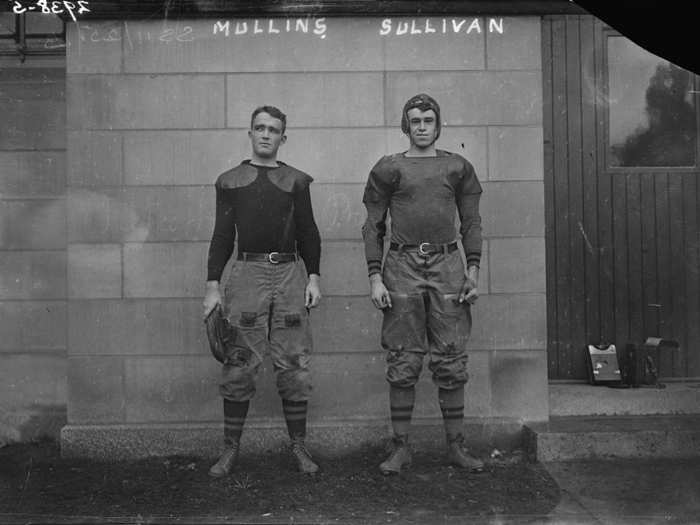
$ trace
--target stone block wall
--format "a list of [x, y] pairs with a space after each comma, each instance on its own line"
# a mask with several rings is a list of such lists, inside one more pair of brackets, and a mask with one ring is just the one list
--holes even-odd
[[[213, 228], [215, 178], [248, 156], [250, 147], [246, 134], [252, 109], [260, 104], [276, 104], [288, 114], [288, 138], [279, 158], [313, 175], [312, 199], [323, 242], [322, 267], [323, 303], [312, 315], [315, 342], [314, 371], [316, 389], [310, 406], [311, 439], [332, 428], [388, 427], [388, 406], [379, 339], [381, 316], [370, 304], [360, 229], [366, 215], [360, 199], [369, 169], [381, 155], [405, 149], [408, 143], [399, 130], [400, 110], [407, 97], [424, 90], [436, 97], [443, 109], [444, 130], [438, 146], [465, 155], [474, 165], [484, 188], [482, 209], [485, 238], [479, 302], [475, 309], [466, 405], [467, 420], [477, 425], [547, 419], [546, 334], [540, 21], [538, 17], [451, 17], [424, 19], [338, 18], [71, 23], [68, 30], [67, 73], [67, 203], [65, 212], [67, 250], [60, 254], [67, 281], [56, 293], [67, 295], [68, 423], [62, 434], [66, 454], [95, 454], [96, 441], [109, 441], [113, 455], [172, 451], [177, 442], [186, 450], [218, 442], [222, 407], [217, 391], [219, 368], [208, 352], [200, 317], [208, 242]], [[256, 428], [282, 428], [283, 420], [268, 361], [252, 406], [248, 433], [253, 436]], [[440, 421], [434, 390], [427, 373], [419, 385], [416, 423]], [[165, 431], [172, 437], [167, 451], [143, 436]], [[149, 444], [131, 450], [129, 439]], [[21, 242], [41, 242], [40, 234]], [[191, 439], [200, 429], [207, 438]], [[46, 257], [37, 257], [38, 272]]]
[[29, 60], [25, 63], [7, 57], [0, 60], [0, 363], [0, 444], [37, 438], [46, 435], [56, 438], [66, 419], [67, 276], [66, 219], [65, 60], [59, 59]]

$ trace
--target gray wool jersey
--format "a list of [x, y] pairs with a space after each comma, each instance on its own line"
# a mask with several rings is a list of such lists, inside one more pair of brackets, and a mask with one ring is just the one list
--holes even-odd
[[482, 246], [481, 218], [479, 212], [479, 203], [482, 189], [471, 163], [458, 154], [438, 150], [436, 157], [408, 157], [401, 153], [382, 157], [371, 170], [364, 192], [363, 202], [367, 210], [367, 218], [362, 229], [369, 274], [380, 273], [388, 212], [391, 218], [391, 241], [401, 244], [417, 244], [425, 242], [444, 244], [457, 240], [456, 215], [460, 222], [459, 231], [468, 266], [479, 265]]

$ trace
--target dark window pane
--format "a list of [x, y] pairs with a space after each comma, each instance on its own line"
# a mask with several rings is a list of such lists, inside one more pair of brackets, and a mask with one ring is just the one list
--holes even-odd
[[611, 166], [669, 166], [673, 167], [694, 166], [696, 162], [696, 146], [697, 136], [693, 82], [693, 75], [687, 71], [646, 51], [624, 37], [614, 36], [607, 39], [608, 54], [609, 106], [609, 161]]
[[15, 15], [9, 12], [0, 13], [0, 37], [5, 36], [10, 36], [14, 34], [15, 30]]
[[26, 13], [26, 31], [27, 35], [38, 34], [58, 34], [62, 33], [64, 23], [58, 16], [40, 13]]

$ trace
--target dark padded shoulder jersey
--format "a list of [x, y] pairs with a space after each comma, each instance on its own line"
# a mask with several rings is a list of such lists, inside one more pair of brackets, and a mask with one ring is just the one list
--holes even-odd
[[261, 253], [279, 252], [283, 253], [298, 252], [305, 263], [309, 274], [319, 274], [320, 252], [320, 236], [314, 218], [311, 203], [309, 186], [313, 179], [308, 175], [279, 161], [279, 167], [268, 167], [253, 165], [247, 160], [238, 166], [220, 175], [216, 182], [216, 219], [208, 256], [208, 281], [219, 280], [225, 266], [233, 251], [236, 238], [238, 234], [238, 251]]
[[382, 157], [371, 170], [364, 193], [363, 201], [367, 209], [367, 218], [362, 230], [368, 267], [370, 275], [381, 271], [384, 238], [386, 231], [387, 211], [391, 218], [391, 241], [402, 244], [435, 243], [449, 243], [457, 238], [455, 220], [458, 213], [460, 222], [460, 234], [468, 265], [479, 265], [482, 246], [481, 221], [479, 210], [479, 201], [482, 189], [471, 163], [458, 154], [438, 150], [436, 157], [408, 157], [403, 154], [396, 154]]

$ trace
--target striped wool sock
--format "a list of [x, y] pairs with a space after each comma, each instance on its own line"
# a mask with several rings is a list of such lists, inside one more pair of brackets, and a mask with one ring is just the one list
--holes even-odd
[[289, 435], [292, 440], [299, 438], [303, 439], [306, 434], [307, 408], [308, 401], [294, 401], [282, 399], [282, 403], [284, 415]]
[[457, 388], [448, 390], [440, 388], [438, 392], [438, 397], [440, 406], [442, 413], [447, 441], [450, 442], [456, 439], [459, 435], [463, 433], [464, 409], [464, 385]]
[[231, 446], [239, 442], [249, 407], [249, 401], [238, 402], [224, 399], [224, 441], [227, 446]]
[[415, 399], [415, 387], [404, 388], [392, 386], [390, 388], [390, 399], [391, 419], [393, 431], [396, 436], [406, 436], [410, 430], [411, 420]]

